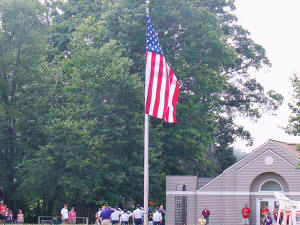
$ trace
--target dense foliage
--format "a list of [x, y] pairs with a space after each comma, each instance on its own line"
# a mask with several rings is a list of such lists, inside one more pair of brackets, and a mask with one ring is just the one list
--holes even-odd
[[[143, 92], [145, 44], [145, 6], [142, 1], [130, 0], [45, 0], [42, 5], [38, 0], [0, 0], [0, 182], [4, 188], [9, 206], [13, 208], [26, 208], [29, 215], [54, 214], [64, 201], [78, 207], [92, 207], [104, 201], [120, 204], [130, 201], [143, 202]], [[265, 93], [263, 87], [249, 75], [249, 69], [271, 66], [262, 47], [249, 38], [249, 32], [237, 24], [234, 13], [234, 0], [152, 0], [150, 13], [168, 61], [180, 81], [180, 95], [177, 116], [178, 124], [167, 124], [151, 117], [150, 132], [150, 198], [152, 202], [163, 202], [165, 174], [196, 174], [200, 176], [214, 176], [236, 161], [231, 146], [236, 137], [251, 141], [251, 134], [233, 120], [238, 115], [258, 119], [263, 111], [276, 110], [282, 101], [282, 97], [273, 91]]]
[[[300, 84], [299, 75], [294, 75], [293, 80], [292, 78], [293, 90], [293, 95], [294, 101], [289, 105], [292, 112], [292, 114], [290, 117], [289, 124], [286, 130], [287, 130], [287, 132], [293, 135], [298, 136], [300, 135]], [[300, 146], [298, 144], [297, 149], [300, 150]]]

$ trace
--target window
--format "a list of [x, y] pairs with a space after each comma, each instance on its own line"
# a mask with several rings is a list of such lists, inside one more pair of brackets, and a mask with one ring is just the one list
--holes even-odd
[[268, 181], [264, 181], [260, 187], [260, 191], [269, 192], [279, 191], [283, 191], [282, 186], [277, 181], [273, 180], [266, 180]]
[[187, 196], [175, 196], [175, 225], [186, 225], [187, 223]]

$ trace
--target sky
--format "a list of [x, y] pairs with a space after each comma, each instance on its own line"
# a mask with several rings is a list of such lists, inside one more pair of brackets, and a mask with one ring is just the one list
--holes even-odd
[[299, 27], [300, 15], [300, 0], [235, 0], [236, 9], [235, 14], [238, 18], [238, 23], [251, 32], [250, 36], [256, 43], [260, 44], [266, 49], [266, 53], [272, 64], [271, 68], [267, 67], [260, 70], [261, 71], [251, 73], [264, 87], [266, 91], [271, 90], [276, 91], [284, 96], [284, 102], [278, 111], [276, 116], [265, 114], [256, 122], [243, 118], [236, 118], [237, 122], [243, 125], [246, 129], [250, 131], [254, 139], [253, 145], [248, 147], [245, 142], [238, 140], [234, 143], [234, 147], [242, 150], [248, 152], [263, 144], [269, 139], [273, 139], [290, 143], [300, 143], [300, 138], [286, 134], [283, 128], [288, 124], [288, 120], [291, 113], [287, 104], [292, 101], [292, 90], [291, 77], [296, 73], [300, 74], [300, 31]]

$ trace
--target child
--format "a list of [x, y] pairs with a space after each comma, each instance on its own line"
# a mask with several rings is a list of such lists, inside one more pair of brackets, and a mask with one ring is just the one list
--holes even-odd
[[11, 211], [8, 207], [7, 209], [6, 218], [6, 222], [8, 223], [12, 223], [12, 219], [13, 215], [12, 214], [12, 209]]
[[22, 212], [22, 210], [18, 210], [17, 219], [17, 223], [20, 224], [24, 224], [24, 216]]
[[69, 213], [69, 223], [72, 224], [76, 224], [76, 212], [74, 211], [74, 207], [72, 207], [70, 212]]
[[204, 215], [201, 215], [201, 217], [198, 221], [200, 225], [205, 225], [206, 223], [206, 219], [205, 221]]

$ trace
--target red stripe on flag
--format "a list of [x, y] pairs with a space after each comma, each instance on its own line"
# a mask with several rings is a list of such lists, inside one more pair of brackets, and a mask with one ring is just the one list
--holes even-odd
[[176, 116], [176, 108], [178, 100], [179, 94], [179, 86], [177, 80], [176, 82], [176, 86], [174, 94], [172, 103], [173, 107], [173, 115], [174, 123], [177, 123]]
[[[168, 66], [165, 66], [166, 68], [165, 67], [166, 71], [166, 86], [165, 95], [164, 110], [163, 117], [164, 119], [168, 111], [168, 101], [169, 97], [170, 85], [170, 80], [169, 75]], [[164, 120], [166, 121], [165, 118]]]

